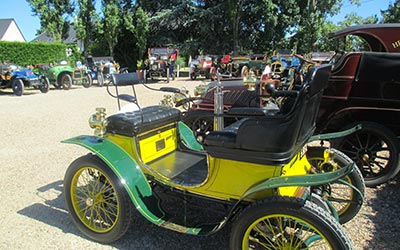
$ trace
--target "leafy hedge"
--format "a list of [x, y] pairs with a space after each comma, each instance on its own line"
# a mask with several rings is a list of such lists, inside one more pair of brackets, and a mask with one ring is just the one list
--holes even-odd
[[[0, 41], [0, 62], [10, 62], [22, 66], [34, 64], [48, 64], [51, 62], [58, 62], [66, 59], [66, 49], [72, 46], [68, 45], [59, 43], [38, 43], [14, 42]], [[76, 48], [72, 47], [73, 52], [76, 52]], [[74, 55], [72, 57], [67, 59], [74, 59]]]

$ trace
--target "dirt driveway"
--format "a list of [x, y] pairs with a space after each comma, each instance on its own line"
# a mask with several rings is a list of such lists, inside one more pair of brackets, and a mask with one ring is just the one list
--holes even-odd
[[[83, 134], [93, 134], [88, 125], [88, 118], [94, 111], [96, 107], [106, 107], [108, 115], [117, 111], [117, 101], [107, 95], [106, 88], [92, 87], [87, 89], [77, 86], [68, 91], [51, 89], [46, 95], [34, 90], [27, 91], [22, 97], [15, 97], [9, 92], [0, 92], [0, 165], [1, 169], [0, 180], [1, 199], [0, 210], [0, 249], [154, 249], [227, 249], [229, 227], [207, 238], [184, 235], [160, 228], [138, 217], [126, 235], [118, 242], [107, 245], [98, 244], [87, 239], [77, 230], [65, 209], [62, 193], [62, 182], [65, 171], [70, 162], [88, 152], [84, 149], [76, 146], [59, 143], [64, 139]], [[345, 226], [354, 244], [356, 249], [400, 249], [400, 222], [399, 184], [396, 180], [377, 189], [368, 189], [366, 204], [356, 218]], [[151, 91], [139, 87], [137, 91], [140, 103], [145, 106], [158, 103], [164, 93]], [[200, 81], [189, 82], [177, 80], [168, 85], [179, 87], [185, 86], [191, 91]], [[124, 87], [123, 92], [130, 92], [130, 87]], [[153, 88], [166, 84], [152, 84]]]

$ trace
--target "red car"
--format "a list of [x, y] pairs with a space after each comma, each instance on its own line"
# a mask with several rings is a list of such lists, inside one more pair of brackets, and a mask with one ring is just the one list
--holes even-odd
[[351, 35], [361, 38], [368, 45], [369, 51], [353, 51], [345, 53], [337, 53], [334, 58], [334, 62], [328, 87], [325, 91], [321, 104], [317, 122], [317, 132], [327, 132], [338, 131], [356, 124], [362, 124], [362, 129], [348, 136], [333, 142], [335, 147], [349, 156], [352, 160], [356, 162], [364, 177], [367, 186], [375, 186], [383, 183], [396, 175], [400, 168], [400, 143], [399, 139], [400, 133], [400, 24], [379, 24], [374, 25], [364, 25], [351, 27], [334, 32], [329, 37], [336, 39], [347, 38]]

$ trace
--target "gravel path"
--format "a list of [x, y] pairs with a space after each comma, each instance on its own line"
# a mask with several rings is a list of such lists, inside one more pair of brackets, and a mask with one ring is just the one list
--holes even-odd
[[[88, 125], [88, 118], [94, 111], [96, 107], [106, 107], [108, 115], [117, 111], [117, 101], [107, 95], [106, 89], [95, 86], [87, 89], [75, 85], [71, 90], [67, 91], [51, 89], [47, 94], [42, 94], [37, 90], [29, 90], [21, 97], [12, 96], [11, 90], [0, 91], [0, 124], [1, 128], [0, 151], [0, 165], [1, 169], [0, 182], [1, 197], [0, 214], [0, 249], [151, 249], [175, 249], [179, 250], [194, 249], [228, 249], [229, 227], [208, 238], [185, 235], [160, 228], [138, 216], [126, 235], [120, 240], [109, 245], [98, 244], [87, 239], [77, 230], [66, 211], [62, 191], [62, 181], [67, 166], [76, 158], [88, 152], [84, 149], [76, 146], [59, 143], [64, 139], [83, 134], [93, 134]], [[355, 249], [400, 249], [400, 202], [399, 181], [395, 180], [376, 189], [368, 189], [365, 205], [355, 219], [344, 226], [353, 242]], [[138, 87], [137, 91], [140, 103], [144, 106], [158, 103], [164, 93], [151, 91]], [[177, 80], [168, 85], [179, 87], [184, 86], [190, 90], [201, 82]], [[123, 92], [130, 93], [130, 87], [124, 87]], [[166, 84], [151, 84], [158, 87]]]

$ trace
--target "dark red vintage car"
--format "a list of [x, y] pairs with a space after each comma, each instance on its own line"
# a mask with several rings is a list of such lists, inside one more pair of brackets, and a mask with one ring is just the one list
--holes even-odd
[[337, 131], [358, 124], [362, 124], [362, 129], [348, 136], [333, 142], [335, 147], [345, 153], [356, 162], [362, 173], [368, 186], [375, 186], [383, 183], [396, 175], [400, 168], [400, 143], [399, 139], [400, 133], [400, 24], [378, 24], [374, 25], [364, 25], [351, 27], [334, 32], [329, 36], [334, 39], [348, 38], [355, 35], [365, 42], [370, 51], [356, 51], [336, 53], [328, 88], [325, 90], [317, 121], [317, 133]]
[[[383, 183], [394, 177], [400, 170], [400, 68], [400, 24], [376, 24], [350, 27], [330, 34], [330, 38], [344, 41], [352, 37], [359, 37], [359, 48], [368, 48], [363, 50], [351, 48], [346, 48], [349, 52], [339, 47], [331, 61], [332, 71], [328, 87], [324, 93], [318, 116], [316, 133], [323, 133], [340, 131], [358, 124], [362, 124], [362, 129], [348, 136], [332, 141], [334, 147], [345, 153], [356, 162], [360, 169], [368, 186], [375, 186]], [[205, 100], [194, 106], [185, 116], [184, 121], [191, 125], [200, 140], [213, 128], [213, 88], [209, 86], [204, 95]], [[263, 94], [262, 87], [255, 91], [249, 92], [241, 80], [223, 83], [225, 92], [224, 101], [226, 114], [225, 123], [229, 124], [234, 117], [228, 115], [232, 107], [244, 107], [249, 105], [249, 101], [257, 100], [257, 95]]]

